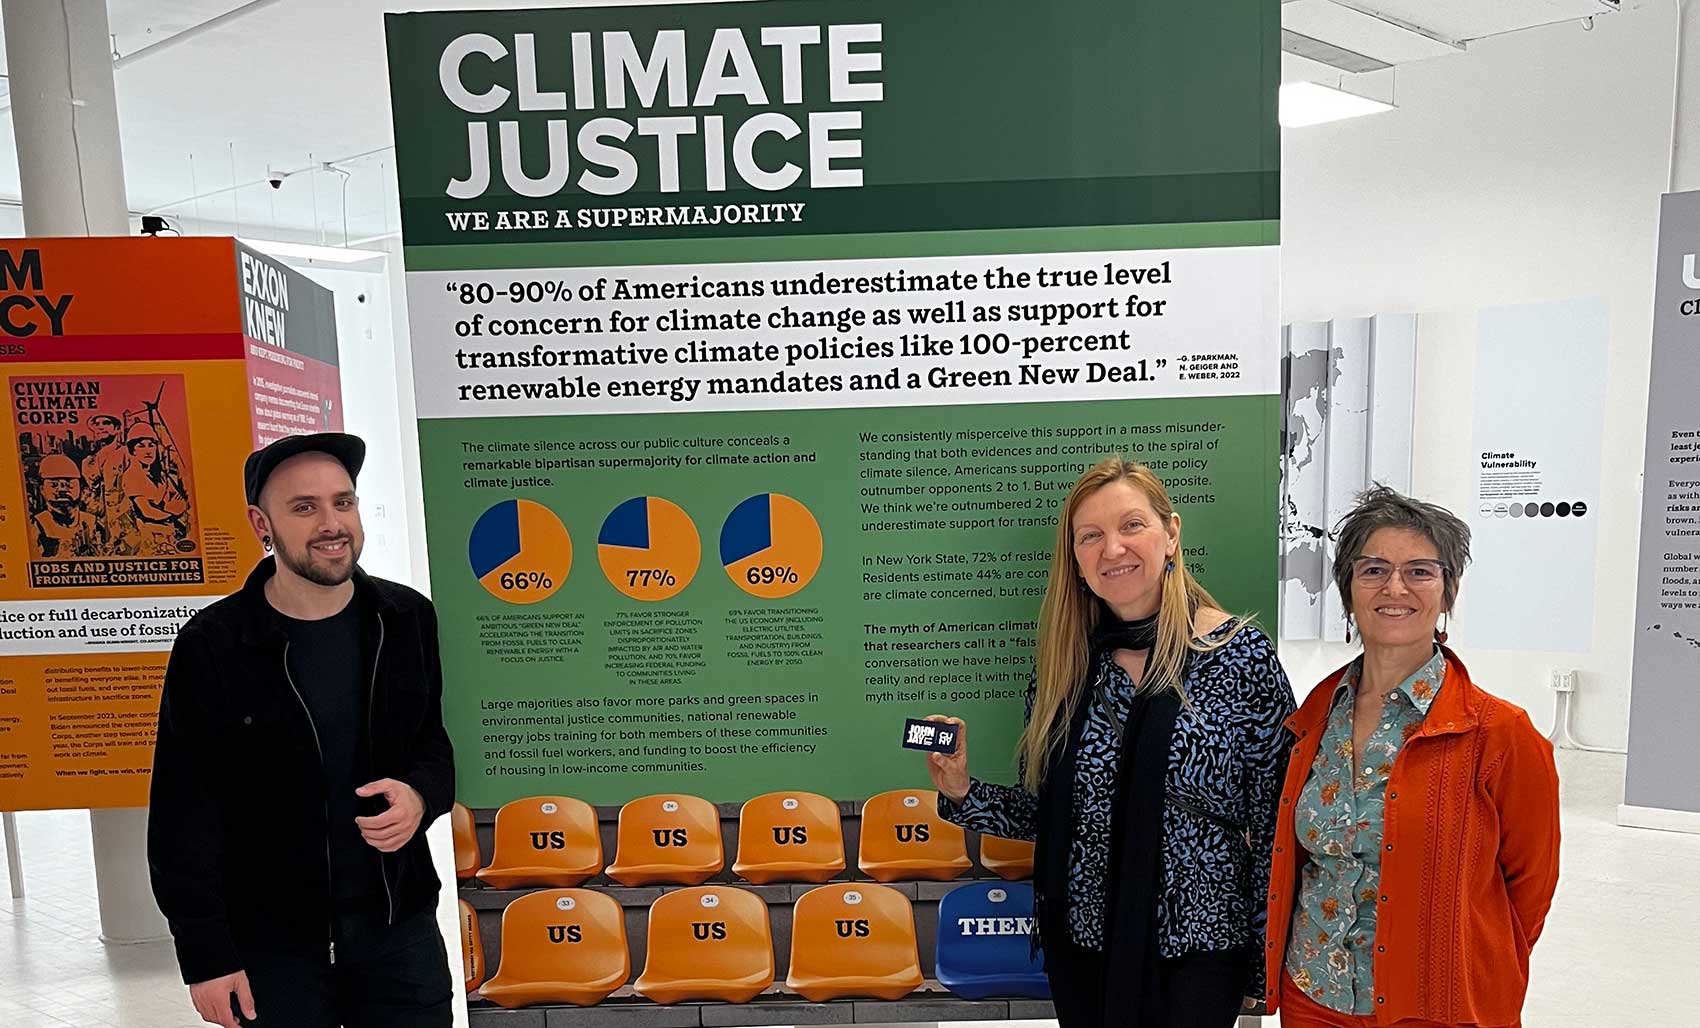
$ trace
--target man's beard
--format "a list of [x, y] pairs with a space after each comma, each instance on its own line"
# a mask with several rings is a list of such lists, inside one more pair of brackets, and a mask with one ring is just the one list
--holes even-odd
[[297, 575], [321, 586], [332, 587], [343, 584], [351, 578], [360, 555], [360, 550], [351, 535], [315, 539], [317, 543], [347, 540], [349, 558], [345, 567], [331, 567], [315, 560], [310, 544], [304, 547], [300, 553], [292, 553], [281, 546], [276, 549], [276, 555], [281, 562]]

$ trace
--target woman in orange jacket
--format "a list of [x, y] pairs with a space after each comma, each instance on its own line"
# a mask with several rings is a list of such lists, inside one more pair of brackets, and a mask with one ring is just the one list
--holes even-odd
[[1287, 723], [1295, 737], [1279, 811], [1269, 888], [1266, 1005], [1281, 1012], [1283, 1028], [1432, 1028], [1517, 1026], [1526, 990], [1530, 950], [1539, 935], [1556, 886], [1559, 848], [1558, 782], [1551, 747], [1521, 709], [1478, 688], [1437, 627], [1453, 605], [1469, 552], [1469, 530], [1455, 515], [1378, 485], [1341, 522], [1333, 575], [1364, 654], [1320, 683]]

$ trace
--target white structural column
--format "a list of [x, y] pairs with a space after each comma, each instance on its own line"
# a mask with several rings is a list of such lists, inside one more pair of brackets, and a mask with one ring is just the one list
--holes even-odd
[[1678, 56], [1674, 98], [1672, 175], [1671, 191], [1678, 192], [1700, 189], [1700, 0], [1670, 0], [1676, 6], [1677, 28], [1675, 35]]
[[26, 233], [35, 236], [129, 235], [107, 11], [103, 0], [2, 0], [3, 4], [12, 119], [18, 157]]
[[[4, 20], [12, 119], [19, 167], [26, 234], [34, 236], [126, 236], [129, 232], [106, 0], [0, 0]], [[166, 938], [168, 928], [153, 899], [145, 857], [146, 810], [109, 810], [90, 812], [103, 939], [117, 944]]]

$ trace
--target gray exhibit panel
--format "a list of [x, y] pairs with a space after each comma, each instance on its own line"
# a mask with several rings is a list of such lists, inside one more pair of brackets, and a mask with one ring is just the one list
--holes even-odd
[[1700, 781], [1693, 772], [1694, 740], [1700, 737], [1700, 695], [1693, 684], [1700, 665], [1700, 403], [1700, 257], [1700, 195], [1700, 191], [1665, 195], [1661, 210], [1643, 490], [1628, 757], [1622, 823], [1668, 828], [1684, 826], [1700, 831]]

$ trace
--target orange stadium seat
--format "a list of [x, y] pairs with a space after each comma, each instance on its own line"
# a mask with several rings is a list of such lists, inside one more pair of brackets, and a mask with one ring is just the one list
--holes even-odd
[[1034, 863], [1035, 844], [1030, 841], [1011, 840], [988, 835], [980, 835], [980, 863], [986, 869], [1009, 881], [1020, 881], [1032, 878]]
[[767, 905], [758, 895], [734, 887], [710, 886], [677, 891], [664, 895], [650, 907], [646, 966], [634, 986], [636, 992], [658, 1003], [669, 1004], [689, 1000], [746, 1003], [772, 985], [775, 977], [775, 959]]
[[503, 914], [501, 958], [497, 974], [482, 985], [481, 996], [503, 1007], [512, 1008], [541, 1004], [595, 1005], [625, 984], [631, 970], [622, 908], [618, 902], [606, 895], [583, 889], [552, 889], [526, 894], [510, 904]]
[[663, 794], [632, 800], [620, 810], [616, 859], [607, 869], [608, 876], [621, 885], [632, 886], [663, 884], [699, 885], [724, 868], [725, 858], [718, 812], [714, 805], [698, 797], [675, 794]]
[[778, 792], [747, 800], [741, 810], [737, 859], [733, 869], [735, 874], [751, 883], [795, 882], [822, 883], [846, 869], [841, 820], [837, 803], [821, 795], [798, 792]]
[[467, 901], [459, 900], [460, 936], [466, 992], [470, 995], [483, 983], [487, 975], [477, 913]]
[[482, 866], [482, 858], [472, 812], [457, 801], [452, 807], [451, 816], [456, 875], [457, 880], [465, 881], [473, 878]]
[[893, 888], [869, 883], [847, 883], [821, 886], [800, 896], [794, 907], [788, 988], [815, 1003], [846, 997], [863, 997], [897, 1001], [917, 988], [923, 983], [911, 904], [908, 898]]
[[925, 790], [897, 790], [873, 796], [864, 804], [861, 823], [859, 868], [870, 877], [881, 882], [916, 880], [951, 881], [972, 867], [966, 847], [964, 830], [938, 817], [936, 792]]
[[491, 887], [503, 889], [535, 887], [574, 888], [601, 871], [603, 859], [601, 838], [594, 808], [579, 800], [555, 795], [515, 800], [501, 807], [496, 817], [494, 854], [490, 866], [477, 872], [478, 879]]

